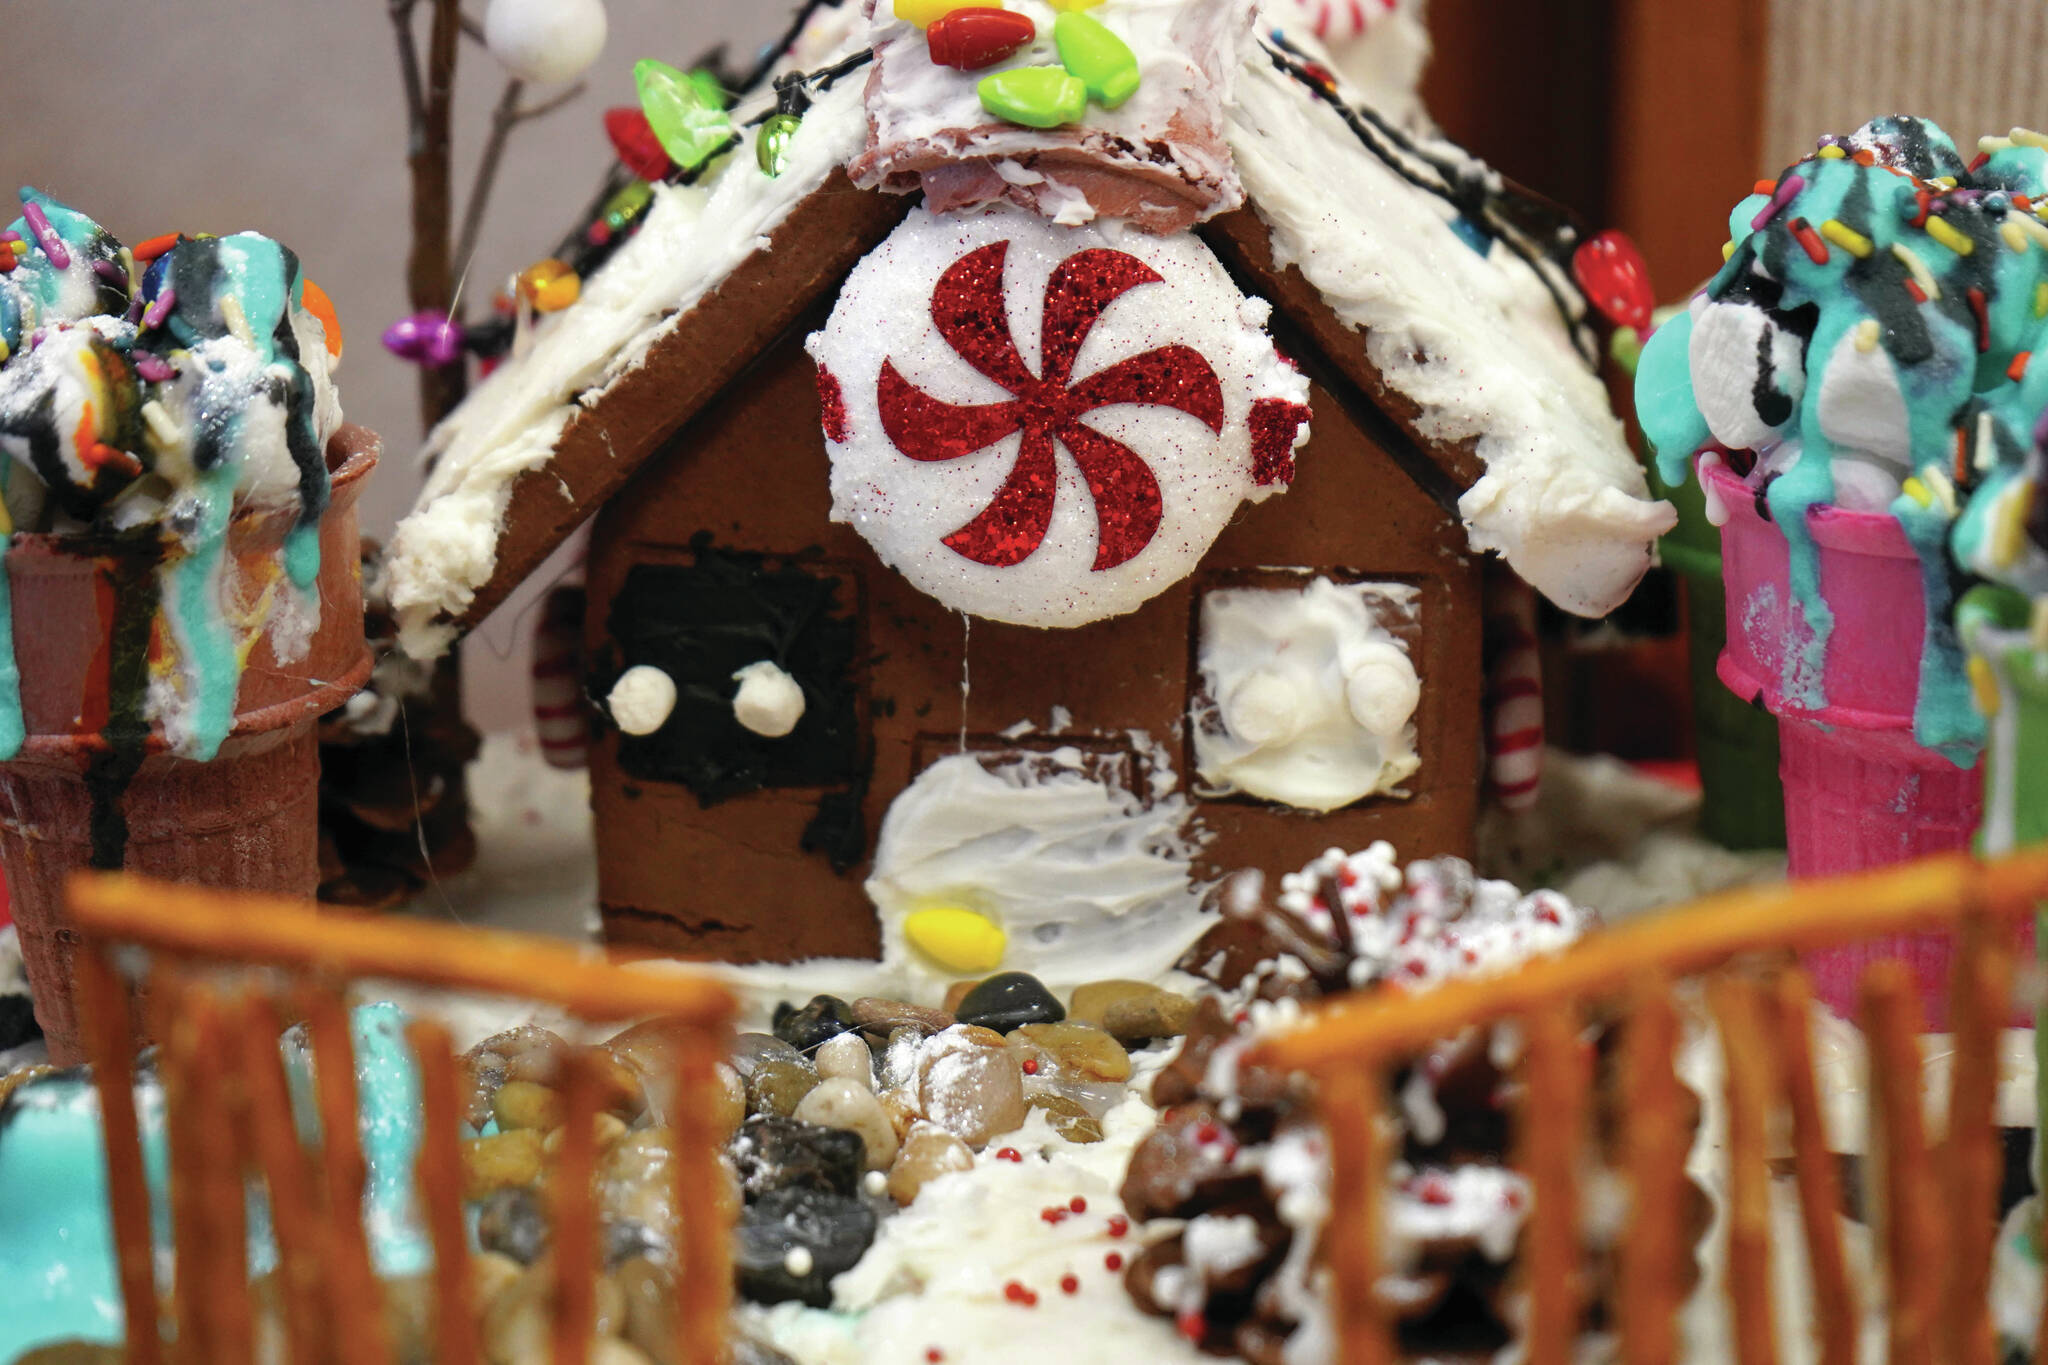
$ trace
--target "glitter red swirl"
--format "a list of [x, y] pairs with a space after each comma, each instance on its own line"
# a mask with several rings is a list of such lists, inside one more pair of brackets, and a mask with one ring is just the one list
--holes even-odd
[[1112, 569], [1139, 554], [1159, 530], [1164, 506], [1157, 478], [1136, 452], [1078, 420], [1095, 408], [1127, 403], [1169, 407], [1189, 413], [1220, 434], [1223, 422], [1222, 387], [1202, 355], [1183, 344], [1159, 347], [1108, 366], [1076, 384], [1070, 382], [1075, 359], [1105, 308], [1132, 287], [1164, 281], [1149, 265], [1126, 253], [1099, 248], [1082, 251], [1061, 262], [1048, 279], [1040, 343], [1042, 375], [1032, 375], [1011, 335], [1002, 283], [1009, 242], [996, 242], [972, 251], [948, 267], [935, 286], [930, 310], [938, 332], [964, 361], [1013, 395], [1007, 402], [960, 406], [933, 398], [907, 380], [885, 359], [877, 382], [883, 430], [905, 456], [922, 461], [947, 461], [974, 455], [1014, 432], [1023, 433], [1017, 458], [1002, 486], [982, 513], [944, 538], [944, 544], [967, 559], [994, 567], [1014, 567], [1038, 551], [1050, 524], [1057, 482], [1055, 443], [1066, 450], [1085, 478], [1100, 529], [1094, 570]]

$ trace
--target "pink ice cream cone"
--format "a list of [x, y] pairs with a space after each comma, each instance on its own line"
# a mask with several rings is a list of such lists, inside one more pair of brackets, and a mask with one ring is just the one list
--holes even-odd
[[[1982, 765], [1967, 770], [1914, 741], [1913, 726], [1926, 618], [1920, 561], [1902, 529], [1890, 514], [1821, 507], [1808, 514], [1818, 552], [1821, 594], [1835, 617], [1817, 692], [1799, 673], [1802, 651], [1813, 638], [1791, 587], [1787, 541], [1779, 526], [1758, 511], [1753, 490], [1727, 468], [1707, 460], [1700, 471], [1703, 484], [1728, 512], [1722, 535], [1728, 642], [1716, 671], [1731, 691], [1779, 718], [1790, 875], [1812, 877], [1862, 870], [1969, 847], [1982, 813]], [[1894, 958], [1908, 963], [1919, 983], [1926, 1028], [1945, 1029], [1952, 943], [1946, 934], [1873, 940], [1807, 955], [1817, 995], [1839, 1013], [1853, 1018], [1860, 975], [1869, 962]]]

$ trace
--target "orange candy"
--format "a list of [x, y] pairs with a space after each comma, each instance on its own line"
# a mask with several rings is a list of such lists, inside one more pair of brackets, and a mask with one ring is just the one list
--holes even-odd
[[303, 278], [301, 306], [321, 322], [325, 336], [325, 343], [331, 358], [338, 362], [343, 353], [343, 334], [332, 303], [325, 291], [310, 278]]

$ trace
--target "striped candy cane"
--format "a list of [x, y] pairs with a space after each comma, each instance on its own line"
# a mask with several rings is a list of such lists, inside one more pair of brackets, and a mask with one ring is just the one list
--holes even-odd
[[1489, 788], [1496, 802], [1512, 812], [1533, 807], [1540, 789], [1544, 735], [1543, 695], [1540, 657], [1535, 629], [1536, 601], [1534, 590], [1503, 566], [1489, 564], [1485, 580], [1486, 740]]
[[1362, 35], [1376, 18], [1394, 11], [1399, 0], [1293, 0], [1294, 6], [1305, 18], [1318, 39], [1333, 45], [1342, 43]]
[[549, 766], [575, 770], [586, 765], [589, 735], [581, 689], [582, 634], [586, 593], [581, 585], [563, 585], [550, 591], [535, 629], [531, 682], [531, 698], [539, 745]]

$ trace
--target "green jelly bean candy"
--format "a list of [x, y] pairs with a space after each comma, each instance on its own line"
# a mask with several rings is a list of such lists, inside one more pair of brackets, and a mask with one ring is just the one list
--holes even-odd
[[651, 57], [635, 63], [634, 82], [652, 132], [673, 161], [685, 169], [696, 169], [726, 144], [732, 134], [731, 125], [713, 85]]
[[999, 71], [981, 79], [977, 88], [982, 107], [994, 116], [1028, 127], [1051, 128], [1079, 120], [1085, 111], [1088, 91], [1082, 81], [1056, 67], [1033, 67]]
[[800, 125], [800, 116], [785, 112], [777, 112], [769, 117], [761, 127], [756, 144], [757, 163], [762, 171], [770, 177], [779, 177], [787, 165], [791, 144]]
[[1089, 95], [1111, 110], [1125, 102], [1137, 89], [1141, 81], [1139, 65], [1130, 47], [1108, 27], [1082, 11], [1070, 11], [1059, 14], [1054, 23], [1054, 36], [1058, 54], [1065, 69], [1084, 84]]

